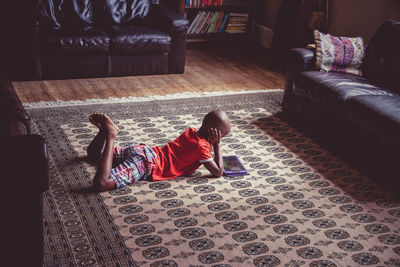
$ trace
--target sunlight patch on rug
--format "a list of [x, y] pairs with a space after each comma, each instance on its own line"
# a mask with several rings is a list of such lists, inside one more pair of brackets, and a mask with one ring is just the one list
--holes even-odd
[[[312, 143], [310, 139], [291, 129], [286, 124], [263, 108], [228, 111], [233, 124], [232, 133], [223, 139], [223, 155], [238, 154], [245, 163], [251, 175], [240, 177], [215, 179], [210, 177], [206, 169], [202, 168], [192, 176], [161, 182], [149, 182], [143, 181], [128, 187], [101, 194], [127, 246], [132, 252], [132, 258], [141, 265], [158, 264], [176, 264], [180, 266], [223, 263], [235, 266], [297, 264], [334, 264], [338, 266], [360, 264], [376, 264], [397, 256], [389, 246], [398, 242], [399, 235], [389, 234], [399, 229], [398, 218], [392, 215], [399, 213], [398, 203], [382, 200], [378, 202], [369, 201], [370, 197], [380, 193], [383, 199], [389, 197], [377, 186], [372, 184], [349, 166]], [[187, 126], [196, 127], [200, 125], [203, 114], [190, 114], [177, 116], [149, 117], [141, 119], [117, 120], [122, 130], [117, 140], [118, 145], [143, 142], [151, 146], [162, 145], [178, 136]], [[90, 129], [86, 137], [92, 136], [98, 131], [89, 124], [75, 128], [70, 125], [61, 125], [79, 156], [85, 156], [85, 147], [91, 138], [83, 138], [79, 129]], [[87, 167], [92, 177], [95, 172], [94, 167]]]

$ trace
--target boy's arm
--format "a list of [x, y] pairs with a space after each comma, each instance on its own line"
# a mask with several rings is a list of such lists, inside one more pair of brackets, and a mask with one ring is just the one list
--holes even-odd
[[206, 168], [210, 171], [213, 176], [217, 177], [221, 177], [224, 173], [223, 162], [222, 154], [220, 149], [221, 133], [218, 129], [210, 129], [208, 133], [209, 135], [209, 141], [212, 146], [213, 146], [214, 154], [214, 160], [203, 163]]

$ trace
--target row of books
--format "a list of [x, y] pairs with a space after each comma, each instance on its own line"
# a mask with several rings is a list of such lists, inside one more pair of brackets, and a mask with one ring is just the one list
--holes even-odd
[[248, 21], [248, 14], [246, 13], [230, 13], [230, 15], [228, 23], [226, 27], [225, 31], [229, 33], [243, 33], [247, 31]]
[[186, 7], [197, 7], [214, 6], [219, 6], [223, 4], [224, 0], [186, 0]]
[[220, 6], [224, 4], [222, 3], [229, 2], [227, 3], [238, 4], [247, 3], [250, 1], [248, 0], [186, 0], [186, 7], [199, 7], [216, 6]]
[[216, 33], [225, 31], [229, 33], [237, 33], [246, 32], [247, 28], [248, 20], [248, 14], [244, 13], [226, 13], [223, 11], [199, 11], [189, 27], [188, 34], [195, 34]]

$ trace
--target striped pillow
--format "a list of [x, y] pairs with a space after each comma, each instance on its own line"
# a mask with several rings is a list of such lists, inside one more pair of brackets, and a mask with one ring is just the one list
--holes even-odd
[[364, 43], [361, 37], [352, 38], [344, 37], [336, 37], [329, 34], [324, 34], [315, 29], [314, 34], [316, 49], [316, 68], [322, 71], [330, 72], [328, 71], [348, 73], [355, 75], [362, 76], [361, 68], [364, 55]]

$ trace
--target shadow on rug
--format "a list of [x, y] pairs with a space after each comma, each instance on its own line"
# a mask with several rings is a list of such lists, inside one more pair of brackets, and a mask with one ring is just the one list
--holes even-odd
[[[47, 141], [51, 162], [51, 190], [44, 195], [45, 266], [89, 265], [112, 266], [206, 266], [333, 266], [378, 265], [400, 266], [400, 201], [394, 196], [290, 126], [279, 116], [281, 92], [267, 92], [259, 93], [132, 103], [102, 103], [41, 108], [29, 108], [36, 132], [43, 135]], [[142, 181], [124, 188], [98, 194], [90, 189], [94, 168], [80, 160], [85, 154], [85, 149], [97, 131], [88, 121], [87, 116], [93, 112], [106, 112], [122, 130], [117, 140], [118, 145], [141, 142], [154, 146], [162, 145], [176, 137], [189, 126], [199, 127], [204, 114], [217, 107], [224, 109], [232, 120], [232, 132], [222, 140], [224, 155], [238, 154], [245, 164], [251, 175], [235, 177], [211, 178], [205, 168], [200, 168], [193, 176], [160, 182]]]

